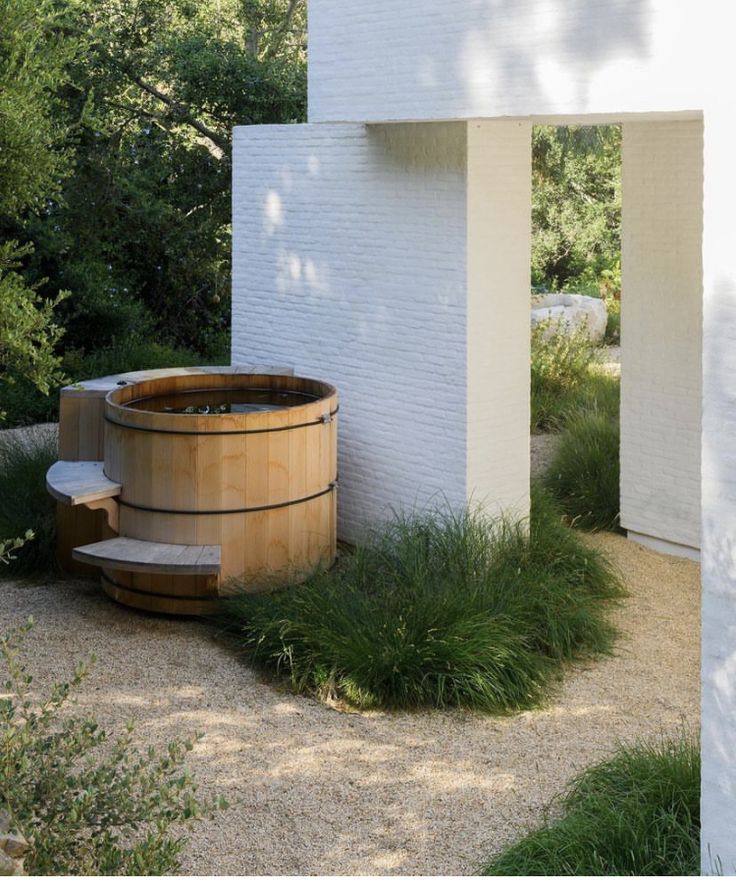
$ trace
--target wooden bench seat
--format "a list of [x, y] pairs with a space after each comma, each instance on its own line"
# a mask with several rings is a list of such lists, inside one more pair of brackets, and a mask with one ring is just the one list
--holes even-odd
[[219, 545], [185, 545], [158, 543], [125, 537], [117, 537], [111, 539], [75, 548], [72, 555], [75, 560], [109, 570], [151, 573], [213, 576], [219, 574], [221, 561]]
[[70, 506], [76, 506], [116, 497], [121, 493], [121, 485], [105, 477], [103, 463], [95, 461], [58, 461], [49, 468], [46, 478], [47, 491], [60, 502]]

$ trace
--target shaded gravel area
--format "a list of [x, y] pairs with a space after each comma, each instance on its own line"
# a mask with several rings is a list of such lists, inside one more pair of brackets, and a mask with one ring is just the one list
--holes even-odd
[[196, 828], [183, 859], [183, 874], [425, 875], [472, 874], [496, 852], [538, 822], [544, 806], [583, 767], [610, 754], [617, 743], [698, 726], [699, 571], [697, 564], [651, 552], [618, 536], [603, 534], [590, 538], [619, 564], [632, 595], [615, 613], [623, 634], [615, 657], [583, 664], [571, 672], [548, 708], [502, 719], [459, 713], [349, 715], [267, 685], [214, 640], [201, 623], [140, 615], [109, 602], [95, 586], [79, 583], [31, 584], [4, 582], [0, 587], [1, 623], [12, 626], [33, 613], [37, 621], [26, 652], [39, 685], [69, 672], [76, 661], [94, 652], [98, 661], [79, 695], [80, 705], [112, 729], [134, 718], [141, 743], [160, 743], [180, 734], [205, 731], [189, 762], [204, 793], [224, 793], [233, 807]]

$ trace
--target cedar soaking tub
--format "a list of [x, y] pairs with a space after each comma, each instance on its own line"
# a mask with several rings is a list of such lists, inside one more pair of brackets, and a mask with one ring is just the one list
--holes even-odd
[[206, 373], [155, 378], [116, 387], [106, 395], [104, 406], [104, 482], [118, 490], [111, 507], [107, 540], [74, 549], [74, 559], [101, 567], [103, 589], [116, 601], [140, 608], [167, 613], [201, 614], [213, 610], [223, 582], [238, 577], [253, 591], [267, 590], [290, 580], [299, 580], [317, 568], [331, 565], [336, 555], [336, 470], [337, 394], [332, 385], [301, 377], [234, 373]]

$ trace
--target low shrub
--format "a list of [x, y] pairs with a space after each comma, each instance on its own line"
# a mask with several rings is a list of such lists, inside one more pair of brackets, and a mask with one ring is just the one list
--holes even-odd
[[624, 594], [619, 580], [604, 556], [589, 548], [563, 523], [546, 493], [535, 488], [531, 524], [491, 521], [478, 512], [447, 513], [395, 518], [329, 572], [319, 572], [302, 584], [264, 596], [236, 587], [224, 601], [219, 623], [241, 648], [250, 661], [286, 679], [295, 689], [335, 698], [359, 708], [465, 707], [492, 712], [507, 712], [540, 704], [565, 663], [579, 656], [608, 652], [615, 632], [606, 615], [608, 603]]
[[568, 335], [561, 333], [547, 336], [544, 326], [540, 325], [532, 331], [531, 392], [531, 427], [533, 432], [560, 431], [582, 411], [593, 410], [618, 418], [620, 397], [620, 379], [602, 372], [595, 362], [596, 350], [582, 333]]
[[585, 411], [569, 421], [560, 439], [552, 462], [545, 476], [545, 484], [558, 501], [569, 521], [579, 527], [594, 530], [615, 530], [619, 527], [620, 507], [620, 434], [618, 418], [613, 418], [605, 412]]
[[620, 257], [608, 268], [602, 271], [598, 281], [598, 288], [599, 294], [605, 301], [608, 314], [608, 319], [605, 340], [606, 344], [613, 345], [620, 345], [621, 311], [621, 262]]
[[643, 744], [623, 749], [612, 759], [587, 770], [571, 786], [560, 802], [561, 815], [500, 854], [486, 869], [484, 874], [494, 876], [675, 876], [700, 874], [700, 754], [697, 740], [680, 738], [655, 744]]
[[532, 328], [532, 379], [554, 390], [559, 390], [574, 387], [583, 381], [588, 368], [595, 355], [595, 346], [591, 343], [583, 330], [570, 330], [550, 328], [548, 323], [542, 323]]
[[608, 316], [605, 337], [606, 344], [613, 345], [619, 345], [621, 340], [621, 305], [620, 296], [607, 296], [605, 300], [608, 312]]
[[0, 541], [0, 565], [6, 565], [17, 558], [17, 552], [29, 541], [33, 539], [33, 532], [29, 530], [24, 536]]
[[70, 696], [87, 674], [87, 666], [79, 665], [71, 679], [55, 684], [39, 702], [34, 702], [31, 677], [21, 659], [22, 644], [31, 624], [0, 637], [0, 662], [3, 666], [5, 693], [0, 701], [0, 811], [10, 815], [11, 824], [32, 845], [24, 864], [29, 875], [160, 875], [175, 872], [187, 837], [178, 829], [175, 836], [171, 828], [190, 823], [227, 805], [221, 798], [199, 801], [194, 781], [183, 765], [193, 740], [174, 741], [161, 751], [150, 747], [143, 754], [134, 751], [132, 724], [116, 739], [110, 739], [92, 719], [68, 715]]
[[563, 428], [581, 414], [594, 413], [603, 415], [618, 423], [620, 416], [620, 378], [605, 372], [598, 365], [593, 364], [586, 380], [580, 392], [576, 404], [563, 413], [561, 425]]
[[600, 371], [596, 364], [592, 364], [585, 378], [575, 388], [555, 393], [538, 390], [532, 398], [531, 405], [532, 432], [561, 432], [582, 413], [592, 412], [605, 414], [618, 422], [620, 406], [620, 379]]
[[[204, 363], [229, 364], [229, 357], [218, 354], [205, 359], [193, 351], [159, 342], [135, 338], [130, 338], [118, 341], [103, 349], [93, 352], [86, 352], [82, 350], [68, 350], [62, 359], [61, 370], [65, 377], [72, 382], [130, 371], [163, 367], [194, 366]], [[59, 403], [58, 390], [45, 395], [28, 383], [21, 380], [14, 383], [0, 382], [0, 413], [5, 412], [4, 425], [9, 427], [57, 420]]]
[[56, 434], [52, 429], [36, 428], [5, 431], [0, 436], [0, 540], [23, 538], [29, 530], [33, 534], [8, 563], [0, 563], [0, 573], [25, 575], [53, 570], [56, 566], [55, 547], [55, 504], [46, 489], [45, 479], [47, 470], [58, 458]]

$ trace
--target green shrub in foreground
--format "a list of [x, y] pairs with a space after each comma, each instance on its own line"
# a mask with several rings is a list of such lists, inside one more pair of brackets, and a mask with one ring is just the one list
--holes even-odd
[[191, 740], [171, 742], [163, 751], [151, 747], [141, 755], [133, 750], [133, 725], [113, 741], [91, 719], [68, 715], [71, 694], [87, 674], [82, 663], [69, 681], [57, 683], [36, 703], [27, 667], [20, 661], [23, 641], [33, 621], [0, 637], [0, 670], [5, 693], [0, 701], [0, 811], [9, 814], [12, 824], [32, 845], [25, 862], [28, 875], [163, 875], [178, 870], [178, 858], [187, 838], [180, 831], [172, 835], [172, 827], [191, 822], [226, 806], [225, 800], [198, 801], [196, 787], [183, 764], [192, 744]]
[[623, 749], [612, 759], [586, 770], [561, 800], [561, 815], [559, 819], [532, 833], [502, 853], [485, 870], [485, 875], [616, 876], [698, 875], [700, 868], [700, 756], [697, 741], [682, 738], [653, 745], [641, 745]]
[[577, 526], [594, 530], [618, 528], [620, 511], [620, 436], [618, 420], [603, 413], [585, 412], [570, 421], [561, 437], [553, 460], [545, 477], [545, 484], [559, 502], [567, 518]]
[[56, 565], [55, 549], [56, 519], [55, 503], [47, 492], [45, 480], [47, 470], [57, 459], [58, 448], [54, 430], [37, 428], [3, 432], [0, 436], [0, 540], [23, 538], [30, 529], [34, 536], [27, 540], [14, 558], [5, 564], [0, 563], [0, 573], [13, 574], [29, 574], [53, 570]]
[[17, 552], [28, 542], [33, 539], [34, 534], [30, 530], [26, 532], [25, 536], [12, 539], [0, 540], [0, 565], [7, 565], [18, 557]]
[[222, 624], [253, 662], [289, 680], [294, 688], [367, 708], [464, 707], [502, 713], [541, 703], [564, 663], [580, 656], [608, 652], [615, 634], [605, 615], [610, 602], [623, 594], [619, 581], [603, 555], [589, 548], [563, 523], [545, 493], [536, 490], [530, 529], [504, 520], [493, 523], [479, 513], [436, 514], [395, 518], [330, 572], [320, 572], [304, 583], [274, 594], [256, 595], [244, 591], [223, 601]]

